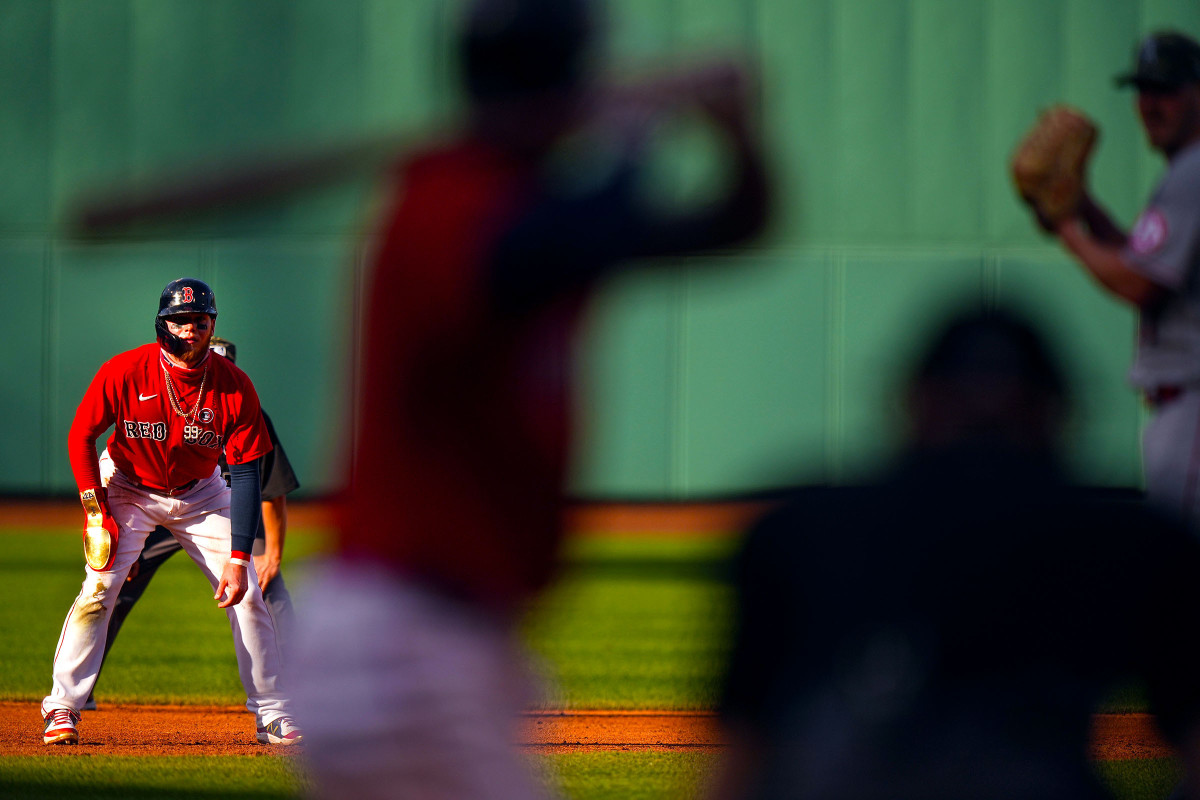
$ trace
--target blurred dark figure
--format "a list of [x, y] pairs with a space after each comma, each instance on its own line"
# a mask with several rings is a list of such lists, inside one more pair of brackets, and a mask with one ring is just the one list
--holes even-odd
[[715, 787], [720, 798], [1098, 798], [1110, 796], [1088, 762], [1090, 717], [1106, 694], [1130, 681], [1143, 681], [1163, 732], [1183, 753], [1195, 753], [1200, 694], [1200, 657], [1191, 634], [1200, 624], [1200, 545], [1140, 502], [1071, 486], [1058, 459], [1057, 440], [1068, 404], [1063, 378], [1037, 333], [1016, 316], [999, 311], [964, 315], [938, 334], [911, 378], [907, 399], [909, 448], [874, 484], [860, 487], [800, 489], [751, 529], [736, 567], [739, 614], [721, 714], [733, 746]]
[[[306, 753], [320, 794], [327, 797], [524, 798], [540, 793], [514, 746], [518, 713], [530, 697], [515, 627], [528, 602], [554, 575], [562, 533], [563, 491], [570, 451], [572, 338], [592, 286], [622, 262], [732, 245], [756, 233], [766, 217], [765, 175], [751, 121], [747, 75], [729, 65], [622, 91], [618, 102], [590, 79], [596, 21], [592, 4], [578, 0], [485, 0], [471, 4], [458, 42], [470, 114], [461, 137], [409, 155], [398, 171], [396, 195], [370, 275], [348, 497], [338, 524], [337, 558], [315, 581], [302, 625], [297, 696], [306, 713]], [[647, 201], [642, 149], [647, 115], [676, 107], [701, 113], [729, 144], [728, 184], [710, 204], [687, 211], [668, 210]], [[594, 146], [572, 151], [563, 144], [567, 133]]]

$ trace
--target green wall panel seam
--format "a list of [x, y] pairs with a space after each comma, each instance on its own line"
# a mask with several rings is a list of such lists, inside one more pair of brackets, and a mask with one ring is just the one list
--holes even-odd
[[994, 253], [986, 252], [980, 258], [981, 282], [981, 294], [985, 307], [993, 308], [997, 305], [999, 296], [999, 269], [998, 260]]
[[[765, 0], [759, 0], [755, 1], [747, 0], [742, 7], [744, 13], [743, 22], [743, 27], [745, 42], [745, 51], [761, 61], [761, 55], [764, 49], [761, 39], [762, 23], [763, 18], [762, 5]], [[754, 121], [760, 126], [758, 130], [762, 130], [764, 110], [763, 103], [759, 102], [756, 106], [757, 119]]]
[[49, 59], [47, 80], [48, 88], [47, 102], [51, 110], [51, 118], [48, 124], [47, 135], [50, 141], [46, 176], [49, 183], [46, 200], [48, 210], [47, 219], [44, 229], [53, 236], [53, 219], [56, 212], [58, 199], [54, 188], [60, 185], [60, 173], [63, 168], [61, 162], [61, 126], [54, 117], [58, 114], [59, 91], [58, 73], [63, 69], [62, 60], [59, 56], [60, 47], [58, 31], [59, 0], [54, 0], [49, 25], [49, 40], [47, 50]]
[[55, 362], [55, 346], [56, 337], [52, 334], [56, 327], [57, 320], [54, 314], [54, 299], [57, 295], [54, 284], [54, 246], [52, 241], [48, 240], [44, 244], [42, 256], [44, 274], [42, 284], [44, 294], [42, 300], [44, 319], [41, 342], [42, 364], [42, 371], [40, 388], [42, 401], [40, 411], [41, 423], [42, 457], [40, 461], [39, 487], [42, 492], [49, 492], [52, 484], [51, 458], [54, 451], [53, 444], [53, 409], [57, 406], [52, 402], [53, 386], [52, 369]]
[[845, 356], [846, 352], [846, 256], [842, 253], [830, 253], [826, 261], [826, 268], [828, 272], [829, 364], [827, 389], [828, 393], [827, 401], [828, 409], [826, 455], [826, 478], [835, 481], [839, 480], [844, 466], [843, 446], [845, 437], [842, 428], [845, 418], [843, 404], [845, 396], [844, 385], [846, 378]]
[[665, 422], [672, 439], [670, 473], [667, 477], [670, 494], [675, 497], [687, 496], [690, 490], [688, 462], [688, 446], [689, 430], [687, 369], [690, 358], [690, 340], [689, 333], [690, 317], [688, 306], [690, 302], [690, 279], [686, 272], [677, 272], [673, 277], [671, 312], [671, 328], [674, 332], [673, 343], [667, 366], [669, 381], [673, 395], [669, 407], [674, 419], [668, 418]]

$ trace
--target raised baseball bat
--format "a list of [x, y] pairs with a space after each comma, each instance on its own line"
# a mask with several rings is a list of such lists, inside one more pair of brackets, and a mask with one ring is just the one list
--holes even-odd
[[344, 144], [331, 145], [282, 156], [275, 154], [243, 158], [216, 169], [201, 169], [139, 185], [99, 191], [79, 202], [67, 219], [72, 234], [85, 237], [102, 235], [140, 223], [204, 213], [240, 204], [264, 201], [318, 188], [363, 174], [382, 170], [412, 143], [412, 137], [390, 135]]
[[[83, 199], [68, 216], [69, 232], [82, 237], [97, 237], [158, 220], [208, 213], [225, 208], [289, 196], [385, 169], [413, 144], [414, 136], [393, 134], [282, 155], [275, 154], [247, 157], [217, 169], [207, 168], [139, 185], [99, 191]], [[746, 91], [745, 74], [728, 59], [664, 72], [645, 79], [604, 86], [592, 99], [591, 124], [615, 123], [620, 125], [648, 126], [655, 113], [688, 102], [706, 103]]]

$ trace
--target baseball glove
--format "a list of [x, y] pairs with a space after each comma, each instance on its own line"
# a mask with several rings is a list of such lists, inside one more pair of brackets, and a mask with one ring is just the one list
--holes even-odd
[[1010, 161], [1011, 173], [1018, 193], [1034, 212], [1043, 228], [1049, 229], [1077, 211], [1084, 193], [1086, 168], [1098, 131], [1094, 123], [1082, 113], [1064, 105], [1056, 105], [1043, 112], [1016, 149]]

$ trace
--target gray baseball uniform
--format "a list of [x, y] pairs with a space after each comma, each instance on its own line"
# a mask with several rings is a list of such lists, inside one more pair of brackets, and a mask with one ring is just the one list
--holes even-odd
[[1123, 255], [1132, 268], [1169, 291], [1162, 304], [1141, 313], [1137, 352], [1129, 380], [1145, 392], [1155, 412], [1143, 435], [1143, 454], [1147, 494], [1151, 500], [1183, 514], [1191, 523], [1200, 527], [1200, 142], [1181, 150], [1169, 163], [1168, 170], [1132, 230]]

